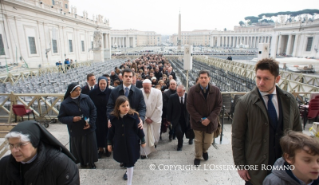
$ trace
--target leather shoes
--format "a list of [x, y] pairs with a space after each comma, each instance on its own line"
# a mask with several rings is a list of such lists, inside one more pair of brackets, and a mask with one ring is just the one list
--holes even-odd
[[145, 155], [141, 155], [141, 159], [146, 159], [146, 156]]
[[87, 165], [83, 164], [81, 164], [81, 168], [87, 168]]
[[206, 162], [208, 159], [208, 153], [206, 152], [207, 153], [203, 153], [203, 157]]
[[111, 156], [111, 152], [107, 151], [106, 150], [105, 155], [106, 157], [110, 157]]
[[200, 164], [200, 159], [194, 159], [194, 165], [199, 166]]
[[189, 143], [188, 141], [189, 145], [191, 145], [193, 144], [193, 139], [189, 139]]
[[99, 159], [102, 158], [102, 157], [104, 153], [104, 151], [99, 151], [98, 153], [98, 157]]
[[124, 163], [120, 163], [120, 167], [125, 168], [126, 168], [125, 164]]
[[177, 150], [178, 151], [182, 151], [182, 146], [179, 147], [178, 145]]
[[172, 135], [169, 135], [169, 141], [172, 141]]
[[93, 163], [94, 164], [90, 165], [90, 169], [96, 169], [96, 165]]
[[127, 180], [127, 170], [123, 176], [123, 180]]

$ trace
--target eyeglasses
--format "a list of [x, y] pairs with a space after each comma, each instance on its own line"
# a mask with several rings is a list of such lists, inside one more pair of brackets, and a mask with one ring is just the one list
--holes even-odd
[[17, 150], [19, 150], [25, 146], [29, 143], [31, 142], [25, 142], [23, 143], [13, 144], [9, 144], [10, 151], [11, 150], [14, 148]]

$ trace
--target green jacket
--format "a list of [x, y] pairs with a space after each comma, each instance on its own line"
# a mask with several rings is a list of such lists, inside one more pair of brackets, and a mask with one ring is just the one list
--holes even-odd
[[[253, 170], [249, 171], [250, 178], [250, 182], [255, 185], [261, 184], [267, 175], [267, 170], [261, 170], [262, 168], [261, 164], [268, 165], [269, 149], [269, 131], [270, 127], [266, 108], [263, 102], [259, 95], [258, 89], [256, 87], [252, 91], [241, 97], [236, 105], [234, 115], [232, 126], [232, 144], [233, 156], [235, 165], [258, 165], [258, 170]], [[296, 101], [293, 95], [284, 91], [277, 87], [276, 86], [277, 96], [279, 97], [282, 108], [283, 126], [284, 135], [289, 130], [302, 131], [299, 109]]]

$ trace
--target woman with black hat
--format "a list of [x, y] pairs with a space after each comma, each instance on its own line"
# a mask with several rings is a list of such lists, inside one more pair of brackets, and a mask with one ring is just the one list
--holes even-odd
[[11, 130], [5, 137], [12, 154], [4, 157], [0, 161], [0, 184], [7, 185], [29, 184], [36, 185], [50, 185], [71, 184], [73, 185], [80, 184], [79, 177], [79, 171], [75, 163], [74, 164], [75, 159], [71, 153], [52, 135], [42, 126], [35, 121], [26, 121], [20, 123]]
[[[107, 113], [106, 115], [107, 109], [107, 105], [110, 93], [111, 93], [111, 89], [108, 88], [108, 79], [103, 76], [98, 78], [98, 88], [96, 88], [90, 91], [89, 95], [91, 99], [95, 105], [96, 109], [97, 109], [96, 130], [97, 145], [99, 149], [98, 156], [101, 159], [104, 153], [108, 158], [111, 154], [107, 149], [107, 135], [108, 131], [107, 120]], [[105, 147], [105, 152], [104, 150]]]
[[68, 87], [67, 91], [64, 97], [64, 100], [61, 104], [59, 113], [58, 118], [61, 123], [67, 124], [70, 137], [70, 150], [76, 159], [76, 163], [81, 163], [81, 167], [84, 168], [88, 165], [90, 169], [95, 169], [96, 167], [94, 163], [98, 161], [97, 150], [96, 137], [95, 133], [96, 125], [95, 127], [96, 115], [96, 109], [92, 101], [89, 96], [81, 93], [81, 86], [75, 83], [71, 83]]

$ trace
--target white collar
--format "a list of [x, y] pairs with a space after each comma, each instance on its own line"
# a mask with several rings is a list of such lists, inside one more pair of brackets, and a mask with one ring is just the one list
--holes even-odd
[[127, 86], [126, 86], [123, 84], [123, 89], [125, 90], [126, 87], [129, 88], [130, 91], [131, 85]]
[[37, 157], [37, 153], [36, 152], [35, 156], [28, 161], [26, 162], [20, 162], [23, 164], [29, 164], [33, 162]]
[[[262, 96], [266, 96], [270, 93], [258, 91], [260, 92]], [[274, 90], [271, 94], [275, 94], [276, 95], [277, 94], [276, 91], [276, 86]]]

